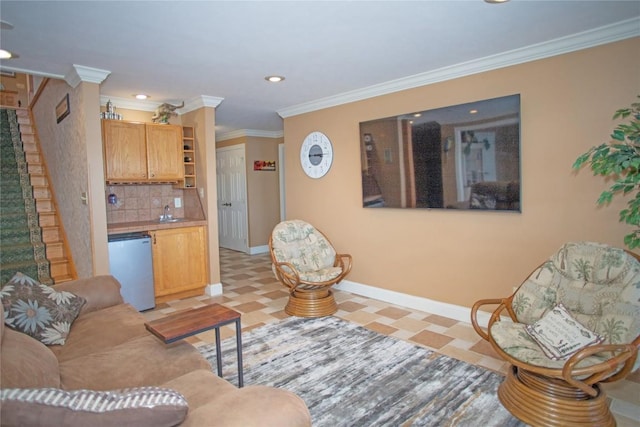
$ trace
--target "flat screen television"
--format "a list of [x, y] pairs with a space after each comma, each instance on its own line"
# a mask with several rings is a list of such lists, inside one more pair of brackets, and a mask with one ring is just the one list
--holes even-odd
[[370, 208], [479, 209], [493, 211], [508, 211], [521, 212], [520, 111], [520, 94], [501, 97], [423, 111], [419, 111], [360, 123], [363, 207]]

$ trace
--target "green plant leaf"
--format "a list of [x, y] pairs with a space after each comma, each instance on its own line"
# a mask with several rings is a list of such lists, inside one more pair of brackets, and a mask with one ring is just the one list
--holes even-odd
[[630, 107], [618, 109], [613, 116], [613, 120], [621, 120], [613, 130], [610, 141], [593, 147], [577, 157], [572, 166], [573, 169], [578, 170], [587, 165], [595, 175], [602, 176], [611, 181], [609, 188], [601, 193], [596, 201], [597, 205], [609, 205], [617, 193], [626, 196], [635, 192], [635, 197], [627, 201], [627, 207], [619, 212], [619, 220], [635, 228], [632, 232], [624, 237], [624, 243], [630, 249], [640, 247], [640, 102], [633, 102]]

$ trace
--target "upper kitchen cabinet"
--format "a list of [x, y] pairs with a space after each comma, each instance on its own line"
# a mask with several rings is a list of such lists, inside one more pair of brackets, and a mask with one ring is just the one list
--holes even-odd
[[176, 182], [184, 180], [182, 132], [182, 127], [173, 125], [129, 122], [118, 120], [103, 120], [102, 124], [105, 168], [105, 178], [108, 183], [149, 182]]

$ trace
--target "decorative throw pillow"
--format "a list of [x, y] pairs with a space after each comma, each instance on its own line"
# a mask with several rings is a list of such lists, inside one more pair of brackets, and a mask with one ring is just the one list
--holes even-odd
[[9, 426], [91, 426], [112, 427], [132, 426], [141, 427], [176, 426], [184, 420], [188, 411], [188, 404], [183, 395], [172, 389], [153, 387], [142, 387], [110, 391], [81, 390], [67, 391], [54, 388], [26, 389], [3, 389], [0, 393], [2, 408], [0, 424]]
[[538, 344], [547, 357], [554, 360], [560, 360], [565, 359], [574, 353], [587, 346], [599, 343], [604, 338], [591, 331], [575, 320], [563, 304], [560, 303], [546, 313], [543, 317], [533, 324], [525, 326], [525, 330]]
[[0, 289], [0, 300], [4, 308], [4, 321], [7, 326], [31, 336], [48, 345], [64, 344], [69, 332], [72, 323], [78, 315], [86, 300], [69, 292], [57, 291], [52, 287], [41, 284], [37, 281], [19, 272]]

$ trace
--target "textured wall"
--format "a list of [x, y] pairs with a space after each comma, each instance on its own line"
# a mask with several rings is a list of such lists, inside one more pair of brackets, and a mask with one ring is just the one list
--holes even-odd
[[[85, 112], [83, 103], [81, 85], [74, 89], [62, 80], [50, 80], [33, 109], [34, 116], [41, 145], [57, 200], [60, 216], [65, 229], [79, 278], [93, 275], [93, 267], [91, 239], [91, 226], [89, 206], [82, 203], [81, 194], [88, 191], [87, 147], [85, 141]], [[69, 93], [70, 113], [61, 123], [56, 123], [55, 106]]]

